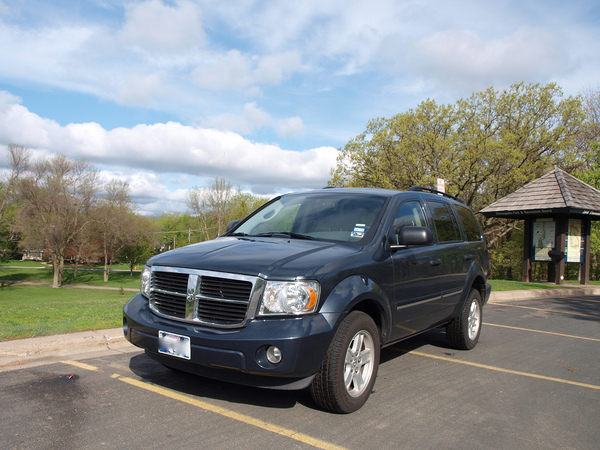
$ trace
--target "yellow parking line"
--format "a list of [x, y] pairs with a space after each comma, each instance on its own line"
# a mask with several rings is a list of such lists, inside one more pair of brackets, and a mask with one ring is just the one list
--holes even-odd
[[217, 414], [269, 431], [324, 450], [343, 449], [342, 447], [320, 440], [304, 434], [300, 433], [242, 414], [183, 395], [151, 384], [128, 377], [122, 377], [115, 373], [112, 377], [131, 385], [195, 406], [210, 412]]
[[535, 310], [562, 314], [573, 315], [588, 317], [599, 318], [600, 320], [600, 315], [593, 315], [563, 311], [554, 310], [550, 309], [537, 308], [524, 306], [508, 304], [504, 303], [502, 306], [518, 308]]
[[600, 303], [600, 300], [592, 300], [587, 298], [575, 297], [569, 297], [570, 300], [574, 300], [588, 302]]
[[74, 366], [85, 370], [94, 371], [98, 371], [98, 368], [94, 366], [79, 362], [77, 361], [65, 360], [60, 362], [62, 363]]
[[595, 341], [600, 342], [600, 339], [571, 335], [553, 332], [537, 330], [511, 326], [496, 324], [484, 322], [484, 325], [488, 326], [499, 327], [517, 330], [524, 331], [553, 335], [558, 336], [571, 338], [578, 339]]
[[598, 390], [600, 390], [600, 386], [572, 381], [563, 379], [530, 373], [512, 370], [473, 362], [457, 360], [452, 358], [434, 355], [416, 351], [406, 351], [392, 347], [390, 348], [401, 352], [445, 361], [455, 363], [467, 365], [484, 369], [532, 378], [555, 382]]

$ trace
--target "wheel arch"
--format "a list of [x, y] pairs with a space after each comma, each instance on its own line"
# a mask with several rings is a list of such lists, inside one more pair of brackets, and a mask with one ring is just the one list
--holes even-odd
[[340, 313], [336, 321], [335, 328], [337, 328], [348, 314], [353, 311], [360, 311], [370, 316], [373, 320], [378, 328], [380, 341], [382, 344], [388, 340], [390, 334], [392, 321], [392, 313], [389, 299], [384, 289], [372, 279], [368, 277], [359, 275], [355, 275], [345, 279], [336, 286], [326, 299], [321, 309], [322, 313], [333, 312]]

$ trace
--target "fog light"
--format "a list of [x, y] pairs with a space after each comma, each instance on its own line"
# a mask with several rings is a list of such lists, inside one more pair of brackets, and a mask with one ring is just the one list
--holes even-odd
[[266, 354], [267, 358], [268, 361], [273, 364], [278, 364], [281, 362], [282, 358], [282, 354], [279, 348], [275, 346], [270, 346], [267, 350]]

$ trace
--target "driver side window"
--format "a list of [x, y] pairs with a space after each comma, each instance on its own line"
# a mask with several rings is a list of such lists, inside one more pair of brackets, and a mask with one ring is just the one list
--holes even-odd
[[408, 226], [414, 226], [427, 227], [427, 223], [420, 202], [414, 200], [403, 203], [400, 207], [394, 220], [393, 227], [394, 238], [396, 244], [399, 244], [398, 237], [401, 228]]

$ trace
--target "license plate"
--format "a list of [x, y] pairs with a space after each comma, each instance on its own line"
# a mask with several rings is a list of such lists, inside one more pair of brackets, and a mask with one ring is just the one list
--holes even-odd
[[159, 331], [158, 338], [158, 349], [159, 353], [166, 354], [172, 356], [189, 360], [191, 357], [191, 345], [189, 337], [163, 331]]

